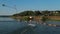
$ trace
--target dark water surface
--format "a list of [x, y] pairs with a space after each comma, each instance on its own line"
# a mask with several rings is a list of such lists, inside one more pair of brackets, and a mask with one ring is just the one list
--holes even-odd
[[[7, 17], [0, 17], [0, 34], [60, 34], [60, 27], [56, 27], [44, 25], [40, 24], [36, 24], [36, 27], [35, 28], [27, 26], [27, 23], [23, 22], [19, 22], [14, 19]], [[56, 24], [60, 25], [60, 21], [47, 21], [48, 24]]]

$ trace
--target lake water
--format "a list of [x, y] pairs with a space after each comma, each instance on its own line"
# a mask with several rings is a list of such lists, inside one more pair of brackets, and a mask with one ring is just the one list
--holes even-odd
[[[36, 24], [36, 27], [35, 28], [31, 27], [28, 26], [27, 23], [23, 22], [16, 21], [15, 19], [7, 17], [0, 17], [0, 34], [60, 34], [60, 27], [55, 27], [46, 25], [40, 24]], [[48, 24], [55, 24], [60, 25], [60, 21], [47, 21]]]

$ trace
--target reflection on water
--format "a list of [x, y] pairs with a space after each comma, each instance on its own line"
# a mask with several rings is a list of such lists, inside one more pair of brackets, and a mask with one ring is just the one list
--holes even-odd
[[0, 17], [0, 21], [13, 21], [14, 19], [7, 17]]
[[48, 24], [53, 24], [60, 25], [60, 21], [47, 21]]
[[[44, 25], [38, 23], [37, 25], [36, 22], [34, 21], [31, 23], [35, 23], [37, 26], [34, 28], [27, 26], [27, 23], [23, 22], [19, 22], [14, 19], [7, 17], [0, 17], [0, 34], [60, 34], [60, 27], [55, 27]], [[58, 24], [59, 26], [60, 22], [60, 21], [48, 21], [45, 23], [50, 24]]]

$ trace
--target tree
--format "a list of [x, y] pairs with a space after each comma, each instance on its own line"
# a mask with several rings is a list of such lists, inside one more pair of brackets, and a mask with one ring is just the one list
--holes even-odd
[[33, 16], [34, 14], [34, 12], [32, 11], [25, 11], [18, 14], [21, 16]]
[[42, 16], [41, 22], [42, 20], [43, 24], [48, 18], [46, 16]]
[[43, 15], [39, 12], [41, 11], [35, 11], [34, 14], [35, 12], [35, 16]]
[[41, 12], [43, 13], [42, 14], [46, 16], [49, 16], [50, 15], [50, 11], [46, 10]]

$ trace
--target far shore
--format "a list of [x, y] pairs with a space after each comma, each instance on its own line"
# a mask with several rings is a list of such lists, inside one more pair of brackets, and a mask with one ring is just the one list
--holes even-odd
[[[49, 19], [47, 20], [54, 20], [52, 21], [56, 20], [54, 21], [60, 21], [60, 16], [45, 16]], [[36, 21], [40, 20], [42, 16], [32, 16]], [[13, 18], [20, 19], [23, 17], [25, 16], [15, 16], [17, 17], [13, 16], [12, 15]]]

